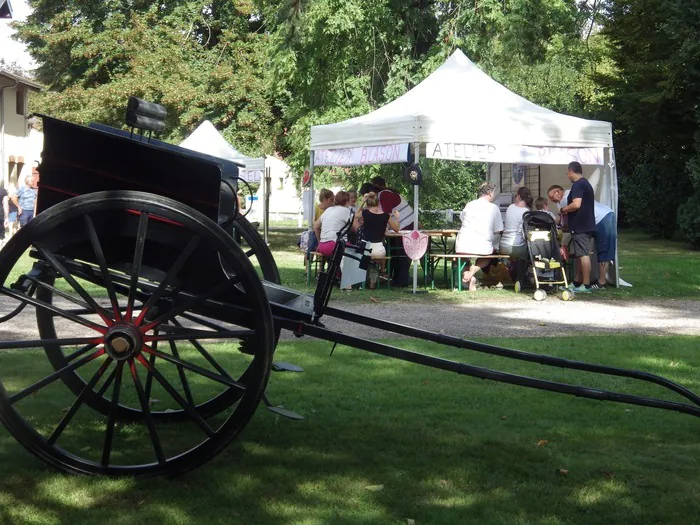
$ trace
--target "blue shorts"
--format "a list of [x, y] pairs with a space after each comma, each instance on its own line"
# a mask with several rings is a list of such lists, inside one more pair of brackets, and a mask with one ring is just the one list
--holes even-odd
[[8, 216], [8, 221], [9, 223], [13, 223], [17, 221], [18, 211], [16, 210], [12, 211], [9, 211]]
[[597, 258], [598, 262], [614, 261], [616, 252], [616, 222], [614, 213], [608, 213], [596, 226], [595, 240], [596, 244]]

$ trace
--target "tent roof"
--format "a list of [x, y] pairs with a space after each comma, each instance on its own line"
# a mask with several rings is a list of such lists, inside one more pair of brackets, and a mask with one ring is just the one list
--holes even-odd
[[458, 49], [436, 70], [418, 85], [398, 99], [368, 114], [335, 124], [312, 126], [311, 131], [311, 150], [361, 147], [405, 143], [428, 142], [566, 147], [612, 147], [612, 125], [608, 122], [588, 120], [558, 113], [539, 106], [512, 92], [483, 72]]
[[232, 161], [244, 167], [241, 171], [264, 171], [265, 167], [265, 159], [248, 157], [237, 150], [226, 140], [210, 121], [204, 120], [179, 146], [195, 151]]
[[0, 0], [0, 18], [6, 18], [11, 19], [13, 16], [13, 10], [9, 0]]

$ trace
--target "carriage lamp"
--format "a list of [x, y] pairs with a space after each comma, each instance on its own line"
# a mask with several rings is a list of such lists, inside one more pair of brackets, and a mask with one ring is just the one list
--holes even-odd
[[165, 120], [167, 116], [167, 111], [164, 106], [132, 96], [128, 98], [126, 117], [126, 124], [135, 129], [140, 129], [142, 135], [144, 131], [160, 133], [165, 129]]

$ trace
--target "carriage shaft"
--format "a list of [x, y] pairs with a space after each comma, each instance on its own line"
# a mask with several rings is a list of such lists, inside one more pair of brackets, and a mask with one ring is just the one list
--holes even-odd
[[546, 355], [510, 349], [463, 339], [453, 336], [440, 334], [404, 325], [349, 312], [331, 307], [327, 307], [324, 311], [325, 315], [338, 318], [387, 331], [454, 347], [514, 359], [557, 367], [628, 378], [653, 383], [673, 391], [700, 406], [700, 396], [684, 387], [661, 376], [645, 372], [589, 363]]
[[[604, 401], [610, 401], [675, 411], [700, 417], [700, 407], [677, 402], [575, 385], [508, 373], [419, 353], [341, 333], [316, 325], [285, 318], [275, 317], [275, 323], [286, 329], [293, 331], [296, 336], [307, 335], [385, 356], [438, 369], [455, 372], [459, 374], [537, 389]], [[449, 346], [460, 348], [469, 348], [463, 345], [472, 342], [428, 332], [433, 338], [414, 336], [419, 338], [433, 341]], [[686, 390], [663, 378], [658, 378], [682, 390]], [[344, 311], [343, 314], [352, 317], [356, 315]], [[324, 313], [333, 315], [330, 311], [336, 309], [329, 309]], [[383, 325], [385, 322], [379, 320], [378, 324]], [[409, 331], [414, 329], [406, 327]]]

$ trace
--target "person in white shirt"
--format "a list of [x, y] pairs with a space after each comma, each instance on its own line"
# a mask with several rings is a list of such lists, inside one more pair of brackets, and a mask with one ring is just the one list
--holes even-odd
[[530, 189], [526, 187], [519, 187], [515, 195], [514, 202], [507, 209], [505, 216], [504, 230], [500, 240], [499, 253], [510, 255], [510, 275], [514, 282], [518, 281], [522, 284], [527, 264], [525, 261], [527, 258], [527, 247], [523, 231], [523, 215], [528, 212], [532, 206], [533, 200]]
[[[326, 209], [313, 225], [315, 234], [319, 240], [317, 251], [325, 257], [331, 256], [338, 240], [338, 233], [347, 226], [352, 224], [354, 215], [348, 206], [349, 200], [349, 194], [344, 191], [339, 191], [334, 198], [334, 205]], [[340, 264], [340, 270], [342, 274], [345, 258], [343, 257]], [[347, 233], [351, 230], [348, 228], [341, 240], [347, 241]], [[347, 287], [342, 290], [351, 290], [351, 287]]]
[[525, 240], [523, 233], [523, 215], [530, 210], [533, 200], [530, 190], [526, 187], [520, 187], [516, 193], [513, 203], [507, 209], [505, 216], [504, 230], [500, 240], [499, 253], [507, 254], [516, 259], [525, 259], [527, 256], [527, 250]]
[[[462, 253], [478, 255], [492, 255], [499, 244], [500, 235], [503, 231], [504, 227], [499, 208], [493, 202], [495, 186], [492, 182], [483, 182], [478, 191], [478, 198], [466, 204], [460, 215], [460, 219], [462, 224], [457, 236], [455, 248], [456, 253]], [[487, 273], [493, 260], [491, 259], [476, 258], [472, 265], [463, 273], [462, 282], [469, 287], [470, 292], [476, 290], [476, 278], [480, 272]]]
[[[338, 233], [347, 225], [348, 221], [353, 218], [353, 214], [348, 207], [349, 197], [348, 193], [344, 191], [339, 191], [335, 196], [334, 201], [334, 205], [326, 209], [319, 218], [313, 225], [315, 234], [319, 240], [317, 251], [327, 258], [331, 255], [338, 239]], [[347, 240], [347, 232], [343, 239]]]

